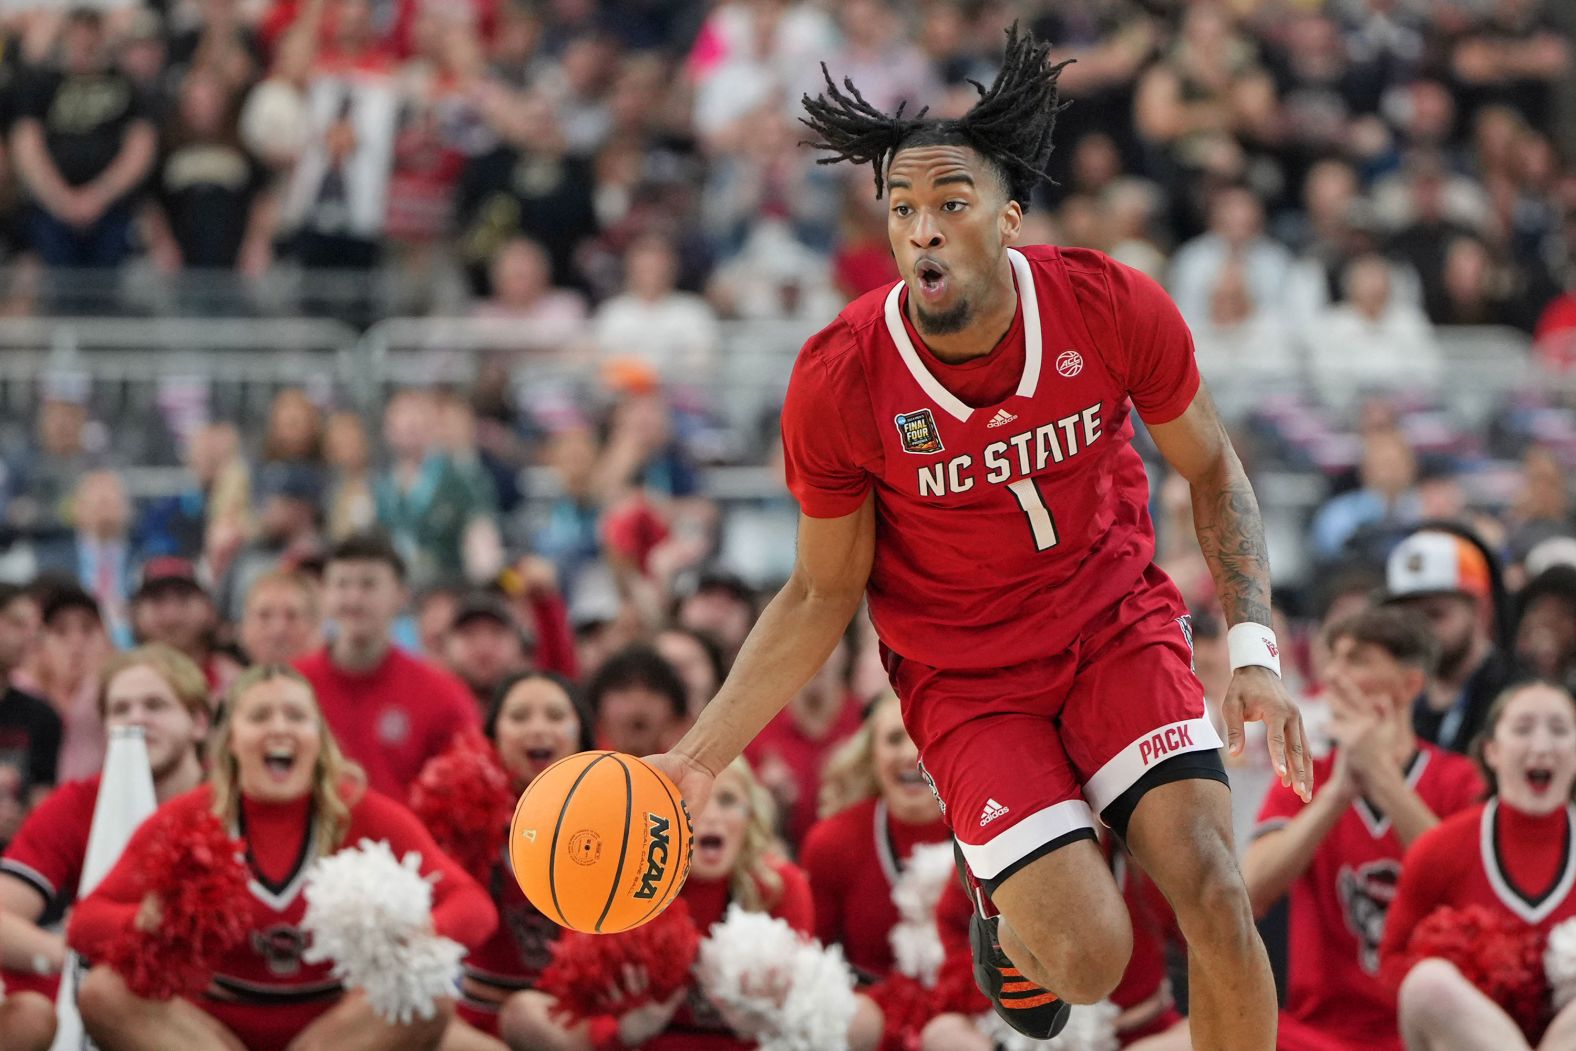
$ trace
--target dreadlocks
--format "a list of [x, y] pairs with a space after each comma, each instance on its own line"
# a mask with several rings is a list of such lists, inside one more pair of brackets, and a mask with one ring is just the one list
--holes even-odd
[[1041, 180], [1052, 181], [1045, 170], [1053, 148], [1052, 135], [1058, 113], [1069, 103], [1059, 101], [1058, 78], [1067, 61], [1046, 68], [1049, 45], [1038, 42], [1015, 22], [1007, 31], [1007, 45], [1001, 68], [990, 88], [970, 79], [980, 97], [968, 112], [958, 119], [926, 118], [928, 106], [905, 118], [906, 100], [889, 116], [868, 103], [849, 78], [844, 77], [842, 89], [835, 84], [824, 62], [821, 66], [828, 90], [815, 98], [802, 97], [808, 117], [800, 120], [821, 138], [806, 144], [834, 153], [817, 161], [820, 165], [845, 161], [873, 166], [877, 199], [883, 195], [885, 170], [895, 152], [907, 145], [967, 144], [999, 168], [1011, 198], [1027, 209], [1034, 186]]

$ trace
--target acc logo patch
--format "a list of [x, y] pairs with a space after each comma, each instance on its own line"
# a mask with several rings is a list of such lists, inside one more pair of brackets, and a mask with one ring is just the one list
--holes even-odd
[[1058, 356], [1055, 366], [1059, 374], [1068, 379], [1077, 375], [1083, 370], [1083, 357], [1075, 349], [1067, 349]]
[[904, 451], [917, 454], [929, 454], [941, 452], [944, 448], [931, 410], [927, 408], [897, 415], [894, 419]]

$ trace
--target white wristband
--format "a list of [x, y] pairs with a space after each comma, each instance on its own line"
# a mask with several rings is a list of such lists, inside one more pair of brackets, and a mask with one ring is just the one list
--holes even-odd
[[1277, 641], [1274, 632], [1264, 625], [1252, 622], [1244, 622], [1232, 626], [1227, 633], [1228, 652], [1231, 670], [1235, 671], [1245, 666], [1260, 666], [1272, 670], [1278, 677], [1281, 673], [1281, 668]]

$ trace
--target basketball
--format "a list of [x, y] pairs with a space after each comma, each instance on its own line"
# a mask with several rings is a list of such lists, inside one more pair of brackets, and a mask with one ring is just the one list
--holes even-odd
[[690, 818], [677, 789], [668, 777], [635, 756], [609, 751], [590, 751], [568, 756], [539, 773], [519, 799], [510, 828], [509, 854], [515, 877], [528, 900], [548, 918], [566, 928], [589, 933], [614, 933], [634, 928], [656, 917], [675, 898], [689, 871], [692, 840]]

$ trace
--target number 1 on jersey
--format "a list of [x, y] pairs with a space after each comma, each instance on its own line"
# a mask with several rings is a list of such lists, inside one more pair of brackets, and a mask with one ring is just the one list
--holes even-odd
[[1047, 550], [1057, 545], [1059, 540], [1051, 513], [1044, 503], [1032, 478], [1023, 478], [1011, 483], [1007, 487], [1013, 494], [1029, 522], [1037, 551]]

